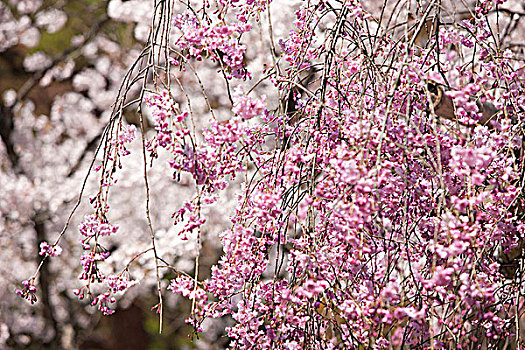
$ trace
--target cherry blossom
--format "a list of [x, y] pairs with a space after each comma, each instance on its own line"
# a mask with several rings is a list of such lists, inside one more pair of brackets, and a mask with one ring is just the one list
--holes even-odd
[[[53, 59], [40, 50], [24, 57], [24, 70], [41, 74], [45, 86], [69, 78], [73, 90], [54, 98], [49, 117], [35, 113], [37, 105], [20, 101], [18, 92], [9, 104], [17, 116], [5, 147], [7, 194], [0, 196], [2, 213], [16, 206], [1, 224], [21, 233], [9, 239], [25, 242], [32, 231], [23, 228], [31, 224], [39, 245], [26, 250], [43, 258], [39, 264], [32, 263], [17, 294], [32, 303], [50, 290], [36, 287], [48, 264], [56, 269], [71, 257], [78, 268], [61, 276], [77, 298], [106, 316], [115, 313], [120, 301], [153, 291], [161, 330], [171, 300], [186, 300], [190, 306], [183, 318], [193, 329], [194, 343], [217, 325], [231, 349], [378, 349], [401, 348], [433, 349], [503, 347], [519, 348], [524, 337], [520, 280], [523, 269], [523, 135], [525, 67], [522, 41], [525, 29], [518, 1], [440, 2], [317, 1], [299, 2], [240, 0], [176, 2], [111, 1], [106, 9], [110, 18], [135, 26], [128, 32], [138, 38], [133, 47], [123, 49], [108, 35], [74, 37], [73, 46], [91, 64], [55, 70]], [[18, 1], [16, 18], [8, 11], [0, 34], [9, 39], [4, 51], [20, 42], [14, 33], [31, 30], [33, 19], [22, 16], [41, 7], [37, 2]], [[39, 12], [33, 25], [55, 31], [47, 19], [48, 12]], [[209, 268], [209, 244], [216, 244], [221, 253]], [[42, 222], [57, 231], [55, 236], [42, 237]], [[53, 179], [68, 186], [58, 193], [53, 192]], [[81, 168], [89, 174], [83, 182], [76, 170]], [[72, 188], [83, 190], [77, 203]], [[84, 190], [88, 202], [81, 205]]]

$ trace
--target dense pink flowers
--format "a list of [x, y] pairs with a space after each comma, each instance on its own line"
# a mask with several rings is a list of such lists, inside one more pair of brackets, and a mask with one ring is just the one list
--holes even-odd
[[[276, 49], [272, 39], [267, 47], [273, 67], [266, 67], [256, 74], [267, 74], [247, 89], [249, 45], [242, 39], [256, 29], [248, 22], [260, 20], [269, 1], [223, 1], [212, 13], [207, 2], [174, 17], [172, 37], [165, 37], [167, 48], [161, 62], [166, 68], [156, 72], [143, 102], [153, 128], [144, 131], [144, 180], [157, 159], [164, 158], [176, 182], [185, 175], [194, 191], [179, 207], [170, 208], [176, 233], [184, 240], [194, 239], [198, 251], [214, 217], [207, 210], [224, 200], [237, 202], [227, 229], [217, 233], [222, 245], [221, 255], [208, 278], [202, 281], [197, 253], [194, 275], [176, 270], [158, 255], [148, 206], [146, 213], [157, 275], [159, 299], [164, 291], [158, 265], [176, 272], [167, 289], [190, 300], [192, 307], [187, 322], [201, 333], [206, 318], [232, 317], [233, 323], [226, 330], [232, 349], [384, 349], [393, 348], [450, 349], [503, 341], [519, 331], [515, 327], [519, 294], [518, 280], [525, 236], [523, 188], [523, 137], [525, 69], [513, 45], [503, 52], [490, 30], [494, 18], [489, 17], [499, 1], [481, 1], [468, 21], [441, 16], [437, 7], [409, 14], [409, 22], [385, 28], [407, 14], [385, 6], [378, 15], [367, 1], [311, 1], [297, 7], [291, 31]], [[109, 187], [115, 183], [124, 145], [133, 140], [135, 128], [118, 125], [104, 154], [99, 192], [91, 199], [96, 213], [86, 216], [79, 226], [83, 250], [80, 279], [87, 284], [76, 292], [80, 298], [91, 296], [91, 283], [105, 284], [109, 289], [90, 300], [105, 314], [111, 314], [116, 295], [135, 284], [120, 274], [104, 274], [102, 267], [111, 254], [100, 241], [118, 232], [118, 225], [109, 222]], [[205, 103], [197, 107], [185, 99], [188, 76], [198, 81]], [[225, 78], [212, 88], [201, 84], [199, 67], [212, 68], [204, 73]], [[29, 283], [19, 294], [32, 301], [33, 285]], [[225, 191], [235, 181], [243, 182], [233, 197]], [[204, 126], [195, 117], [198, 112], [209, 120]], [[224, 88], [224, 96], [213, 96], [217, 89]], [[171, 79], [170, 69], [180, 72]], [[53, 255], [46, 244], [43, 253]]]
[[92, 237], [101, 236], [108, 236], [117, 232], [118, 228], [118, 225], [115, 225], [104, 222], [95, 214], [84, 217], [84, 221], [79, 224], [79, 228], [80, 234], [84, 236], [88, 239]]
[[237, 115], [246, 120], [251, 119], [257, 116], [261, 116], [265, 110], [265, 101], [264, 97], [260, 100], [252, 98], [244, 94], [241, 88], [236, 93], [236, 98], [234, 104], [232, 108], [232, 112]]
[[204, 56], [208, 56], [214, 61], [226, 65], [229, 69], [228, 74], [234, 77], [245, 77], [249, 75], [245, 70], [243, 59], [246, 48], [244, 44], [239, 44], [234, 35], [239, 35], [251, 29], [251, 25], [243, 23], [233, 23], [229, 25], [218, 24], [214, 25], [209, 25], [205, 24], [196, 17], [193, 12], [189, 11], [183, 14], [176, 15], [174, 21], [174, 26], [179, 29], [182, 34], [175, 44], [182, 49], [188, 49], [189, 53], [187, 58], [192, 56], [199, 60]]

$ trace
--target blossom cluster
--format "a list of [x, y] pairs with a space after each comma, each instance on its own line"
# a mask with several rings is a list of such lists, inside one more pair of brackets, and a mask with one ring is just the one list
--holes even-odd
[[[188, 57], [184, 58], [195, 57], [198, 61], [205, 57], [210, 57], [212, 61], [229, 67], [229, 76], [237, 78], [247, 77], [247, 73], [244, 68], [243, 57], [247, 47], [243, 44], [239, 44], [235, 36], [239, 36], [251, 29], [251, 25], [244, 23], [234, 23], [227, 25], [222, 24], [210, 25], [204, 23], [197, 18], [193, 12], [189, 11], [183, 14], [176, 15], [174, 21], [175, 28], [179, 29], [182, 35], [175, 43], [182, 50], [188, 50]], [[178, 62], [177, 58], [174, 62]]]
[[44, 241], [40, 243], [40, 250], [39, 255], [44, 256], [50, 256], [54, 257], [59, 256], [62, 252], [62, 248], [59, 246], [54, 246]]
[[26, 299], [32, 304], [34, 304], [37, 300], [36, 294], [37, 290], [33, 280], [25, 280], [21, 282], [24, 287], [22, 290], [18, 289], [16, 290], [16, 294], [20, 295], [22, 298]]

